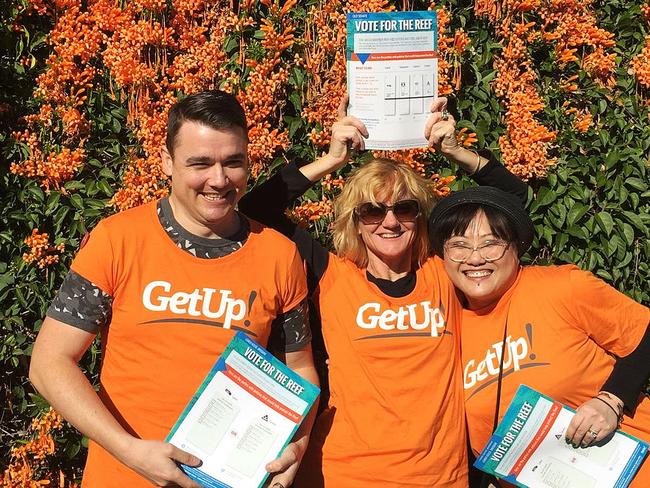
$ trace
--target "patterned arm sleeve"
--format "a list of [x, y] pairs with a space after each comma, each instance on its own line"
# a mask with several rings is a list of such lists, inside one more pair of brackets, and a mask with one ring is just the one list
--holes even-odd
[[311, 343], [312, 338], [312, 334], [309, 322], [308, 307], [306, 298], [299, 305], [285, 313], [279, 314], [273, 322], [271, 335], [269, 339], [269, 343], [267, 348], [275, 354], [276, 351], [281, 353], [294, 352], [301, 350]]
[[47, 316], [67, 324], [92, 333], [97, 333], [101, 327], [106, 326], [110, 323], [112, 314], [112, 297], [84, 277], [71, 270], [65, 278], [56, 296], [47, 311]]

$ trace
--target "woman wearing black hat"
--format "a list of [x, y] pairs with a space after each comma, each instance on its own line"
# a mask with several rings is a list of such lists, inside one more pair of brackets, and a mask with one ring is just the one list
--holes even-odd
[[[524, 384], [578, 410], [559, 442], [585, 447], [604, 440], [621, 424], [623, 430], [646, 441], [650, 440], [650, 398], [640, 395], [650, 372], [650, 311], [590, 274], [572, 265], [554, 266], [520, 266], [519, 258], [531, 244], [534, 231], [533, 224], [518, 200], [496, 188], [480, 187], [457, 192], [443, 200], [432, 211], [429, 222], [429, 233], [434, 251], [443, 258], [446, 271], [458, 291], [464, 305], [461, 340], [466, 410], [471, 446], [475, 454], [481, 452], [520, 384]], [[631, 487], [650, 487], [650, 463], [646, 462], [634, 479]]]

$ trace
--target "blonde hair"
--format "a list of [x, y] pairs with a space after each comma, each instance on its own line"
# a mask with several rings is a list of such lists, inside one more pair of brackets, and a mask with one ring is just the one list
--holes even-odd
[[375, 158], [354, 172], [347, 180], [341, 194], [334, 200], [333, 244], [338, 255], [349, 259], [362, 269], [368, 265], [368, 257], [366, 247], [358, 231], [359, 222], [354, 211], [359, 204], [367, 202], [377, 203], [383, 199], [404, 199], [413, 198], [420, 203], [420, 213], [416, 221], [416, 233], [413, 245], [413, 264], [419, 266], [431, 255], [427, 231], [428, 215], [436, 202], [432, 183], [420, 176], [411, 168], [394, 160], [385, 158]]

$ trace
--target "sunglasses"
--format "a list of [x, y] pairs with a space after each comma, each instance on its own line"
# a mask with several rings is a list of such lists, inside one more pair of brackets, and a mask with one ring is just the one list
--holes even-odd
[[396, 219], [401, 222], [408, 222], [415, 221], [420, 214], [420, 206], [418, 201], [413, 199], [401, 200], [389, 206], [382, 203], [374, 204], [370, 202], [363, 203], [357, 206], [354, 211], [360, 221], [364, 224], [380, 224], [385, 218], [389, 210], [392, 210]]

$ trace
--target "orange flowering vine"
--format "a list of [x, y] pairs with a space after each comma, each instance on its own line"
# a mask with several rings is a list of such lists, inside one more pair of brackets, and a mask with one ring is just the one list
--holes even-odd
[[323, 218], [331, 218], [333, 215], [333, 204], [331, 199], [324, 196], [320, 201], [308, 201], [301, 204], [288, 211], [287, 214], [291, 220], [306, 227], [309, 223], [317, 221]]
[[[72, 179], [85, 162], [87, 140], [94, 127], [84, 111], [95, 84], [104, 80], [112, 99], [128, 108], [126, 122], [138, 146], [129, 148], [122, 173], [122, 185], [113, 196], [112, 203], [119, 209], [126, 209], [165, 195], [168, 191], [166, 178], [161, 169], [159, 146], [164, 141], [167, 113], [179, 93], [187, 94], [218, 87], [236, 93], [249, 119], [249, 154], [252, 177], [258, 176], [277, 155], [289, 148], [289, 134], [282, 121], [292, 65], [306, 72], [302, 115], [312, 126], [309, 140], [318, 147], [326, 145], [338, 103], [345, 90], [345, 13], [352, 11], [377, 11], [394, 9], [387, 0], [334, 0], [309, 7], [302, 40], [297, 37], [297, 26], [293, 13], [299, 6], [297, 0], [263, 0], [257, 5], [251, 1], [239, 2], [236, 12], [231, 1], [175, 0], [138, 0], [133, 2], [117, 3], [112, 0], [57, 0], [50, 9], [45, 3], [33, 0], [33, 8], [56, 19], [48, 41], [53, 48], [45, 72], [39, 77], [35, 95], [43, 102], [38, 113], [28, 118], [28, 129], [17, 136], [26, 146], [29, 156], [11, 166], [14, 173], [37, 179], [45, 189], [62, 189], [63, 183]], [[470, 41], [464, 31], [448, 32], [450, 17], [445, 8], [438, 8], [439, 44], [439, 94], [448, 94], [460, 88], [460, 60]], [[423, 171], [428, 152], [413, 156], [406, 152], [406, 162]]]
[[61, 185], [65, 182], [71, 180], [78, 168], [83, 164], [85, 157], [85, 152], [83, 148], [71, 149], [65, 146], [59, 152], [53, 151], [46, 154], [40, 146], [37, 135], [29, 130], [13, 133], [16, 140], [22, 142], [28, 147], [29, 157], [21, 162], [11, 164], [9, 169], [12, 173], [36, 179], [43, 188], [48, 192], [52, 189], [65, 191]]
[[543, 40], [553, 44], [556, 57], [561, 67], [572, 62], [581, 63], [583, 70], [599, 84], [604, 87], [612, 87], [615, 82], [613, 75], [615, 68], [615, 52], [606, 52], [615, 46], [614, 34], [597, 26], [597, 19], [593, 11], [593, 0], [555, 0], [541, 3], [538, 10], [543, 20], [540, 30]]
[[[85, 144], [92, 128], [83, 111], [94, 84], [101, 79], [105, 80], [112, 98], [128, 107], [127, 123], [138, 145], [128, 152], [122, 184], [111, 202], [121, 210], [161, 197], [167, 192], [167, 183], [160, 167], [159, 149], [165, 135], [167, 113], [179, 93], [188, 94], [219, 87], [237, 94], [249, 118], [250, 161], [253, 175], [257, 175], [278, 153], [288, 147], [288, 133], [280, 128], [289, 70], [283, 57], [295, 42], [296, 24], [289, 14], [298, 2], [262, 2], [269, 12], [257, 21], [250, 16], [251, 2], [243, 2], [236, 13], [230, 1], [174, 0], [170, 2], [151, 0], [117, 3], [112, 0], [58, 0], [51, 11], [36, 2], [33, 8], [56, 18], [56, 23], [49, 37], [53, 52], [47, 62], [47, 70], [39, 77], [35, 95], [44, 102], [39, 113], [28, 118], [29, 128], [21, 137], [31, 155], [24, 160], [11, 166], [14, 173], [37, 178], [46, 189], [57, 188], [72, 177], [83, 163]], [[244, 33], [257, 29], [262, 33], [258, 51], [252, 55]], [[52, 140], [64, 141], [59, 157], [48, 149]], [[224, 47], [234, 40], [238, 46], [238, 54], [234, 60]]]
[[0, 483], [3, 488], [37, 488], [45, 486], [51, 487], [56, 484], [60, 488], [78, 488], [77, 483], [67, 480], [62, 471], [55, 472], [48, 466], [48, 459], [57, 452], [53, 432], [60, 430], [63, 425], [63, 420], [59, 414], [50, 408], [47, 412], [40, 417], [33, 419], [30, 427], [31, 437], [26, 443], [11, 450], [11, 460], [9, 465], [4, 471]]
[[457, 134], [457, 139], [460, 144], [465, 147], [471, 147], [478, 141], [477, 134], [473, 132], [469, 132], [469, 130], [464, 127], [459, 130]]
[[515, 24], [505, 23], [501, 26], [504, 33], [509, 32], [509, 36], [504, 35], [504, 39], [508, 39], [502, 54], [495, 63], [498, 73], [494, 83], [495, 92], [503, 101], [506, 108], [505, 121], [507, 131], [499, 140], [503, 161], [514, 173], [524, 178], [545, 175], [547, 166], [555, 162], [547, 154], [547, 144], [555, 139], [556, 134], [536, 120], [535, 115], [544, 108], [544, 103], [536, 87], [537, 76], [532, 67], [532, 62], [526, 47], [528, 34], [534, 24], [520, 22]]
[[[631, 62], [630, 68], [636, 77], [640, 85], [646, 88], [650, 88], [650, 35], [646, 36], [644, 46], [639, 54], [636, 55]], [[650, 3], [646, 3], [641, 7], [642, 15], [647, 24], [650, 26]]]
[[[498, 1], [478, 0], [475, 4], [475, 13], [487, 17], [495, 26], [505, 48], [495, 63], [498, 73], [494, 85], [496, 94], [502, 101], [506, 110], [505, 118], [506, 134], [500, 138], [503, 162], [515, 173], [524, 178], [545, 175], [547, 167], [555, 163], [555, 159], [548, 156], [549, 144], [556, 140], [556, 132], [542, 124], [536, 117], [546, 106], [537, 88], [537, 75], [532, 66], [532, 60], [528, 51], [532, 43], [539, 41], [552, 45], [557, 63], [561, 69], [570, 69], [571, 65], [586, 72], [595, 82], [604, 87], [612, 87], [615, 83], [615, 59], [613, 34], [597, 26], [592, 0], [506, 0]], [[567, 79], [559, 83], [559, 88], [567, 92], [578, 91], [577, 75], [571, 73]], [[586, 114], [582, 114], [574, 125], [576, 131], [585, 132], [593, 120]], [[540, 21], [525, 21], [533, 13]]]
[[23, 259], [25, 263], [30, 263], [35, 262], [40, 269], [42, 269], [54, 263], [58, 262], [60, 256], [56, 254], [64, 251], [65, 246], [63, 243], [53, 246], [49, 244], [49, 235], [46, 233], [40, 233], [38, 229], [33, 229], [31, 235], [25, 238], [24, 243], [30, 248], [28, 252], [23, 254]]
[[[582, 111], [574, 110], [575, 115], [572, 124], [575, 129], [579, 132], [584, 133], [590, 129], [593, 124], [593, 117], [590, 112], [586, 110]], [[569, 113], [569, 111], [566, 112]]]

